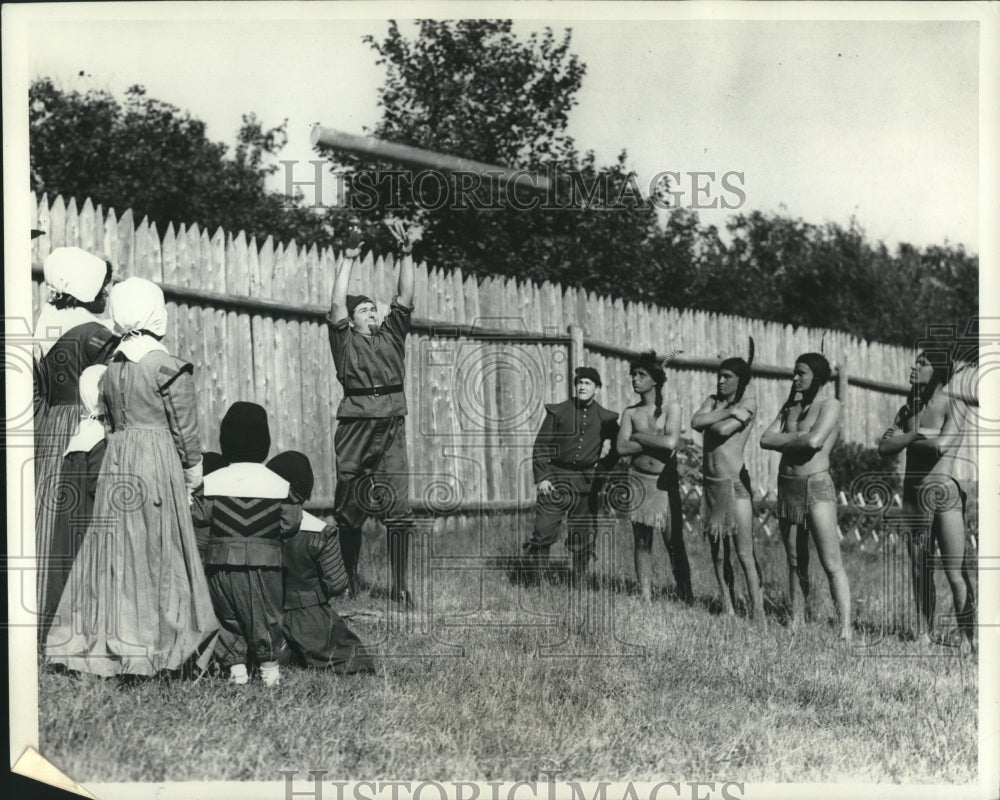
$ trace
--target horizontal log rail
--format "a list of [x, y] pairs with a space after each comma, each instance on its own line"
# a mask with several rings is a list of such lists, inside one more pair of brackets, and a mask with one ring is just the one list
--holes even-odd
[[[160, 283], [166, 300], [276, 317], [289, 317], [324, 322], [329, 311], [326, 307], [210, 291], [198, 288]], [[431, 335], [440, 338], [465, 338], [473, 340], [528, 344], [572, 344], [574, 338], [569, 334], [561, 334], [493, 328], [413, 317], [411, 327], [413, 332]], [[848, 374], [847, 384], [882, 393], [904, 396], [909, 393], [909, 386]], [[584, 338], [583, 345], [586, 350], [602, 355], [625, 359], [631, 359], [639, 355], [639, 351], [618, 345]], [[717, 369], [722, 359], [676, 356], [669, 365], [674, 369], [713, 371]], [[752, 370], [755, 377], [790, 379], [793, 373], [792, 367], [754, 363]], [[979, 407], [978, 398], [956, 393], [955, 398], [971, 406]], [[44, 280], [42, 269], [35, 266], [32, 270], [32, 278], [40, 283]], [[838, 372], [835, 368], [831, 379], [837, 378]]]

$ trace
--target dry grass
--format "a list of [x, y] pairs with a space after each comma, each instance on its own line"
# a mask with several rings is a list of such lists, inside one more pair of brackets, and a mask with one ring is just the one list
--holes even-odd
[[[56, 765], [80, 781], [281, 780], [280, 770], [324, 769], [338, 779], [538, 779], [554, 767], [565, 780], [731, 780], [753, 782], [822, 782], [965, 783], [976, 779], [978, 677], [975, 661], [943, 646], [921, 651], [897, 632], [901, 620], [883, 621], [882, 555], [844, 546], [862, 647], [838, 644], [824, 577], [816, 569], [812, 623], [794, 633], [782, 625], [783, 555], [779, 542], [759, 542], [770, 614], [766, 633], [742, 617], [726, 620], [714, 612], [714, 580], [703, 541], [687, 537], [698, 601], [685, 607], [663, 591], [649, 608], [630, 592], [631, 544], [626, 535], [615, 537], [613, 569], [601, 572], [600, 586], [577, 596], [565, 585], [519, 586], [500, 573], [454, 570], [433, 572], [433, 625], [425, 612], [402, 620], [402, 630], [388, 634], [379, 592], [345, 609], [358, 633], [382, 653], [379, 675], [348, 678], [290, 670], [276, 691], [253, 684], [241, 692], [216, 679], [142, 683], [122, 689], [113, 681], [43, 672], [40, 681], [40, 750]], [[435, 539], [435, 556], [514, 553], [514, 525], [499, 517], [476, 528], [451, 526]], [[381, 584], [384, 557], [378, 536], [371, 536], [363, 556], [370, 581]], [[656, 546], [658, 586], [672, 584], [661, 544]], [[608, 605], [586, 618], [573, 597]], [[948, 595], [940, 581], [940, 606]]]

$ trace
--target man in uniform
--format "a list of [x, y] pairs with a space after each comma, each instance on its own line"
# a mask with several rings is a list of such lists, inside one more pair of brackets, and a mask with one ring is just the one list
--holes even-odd
[[337, 412], [338, 423], [334, 440], [337, 474], [334, 515], [338, 524], [343, 561], [347, 571], [351, 596], [358, 594], [357, 569], [362, 539], [362, 525], [367, 517], [374, 517], [386, 524], [388, 558], [392, 574], [391, 599], [407, 611], [415, 607], [406, 582], [409, 539], [414, 522], [408, 500], [409, 471], [406, 447], [405, 339], [410, 327], [414, 288], [414, 266], [409, 254], [420, 229], [404, 230], [399, 223], [392, 231], [403, 246], [397, 293], [384, 320], [380, 323], [375, 302], [365, 295], [347, 295], [351, 273], [359, 252], [359, 245], [348, 249], [336, 278], [327, 319], [330, 344], [337, 376], [345, 391]]
[[546, 415], [534, 445], [533, 456], [533, 475], [537, 492], [536, 516], [532, 537], [523, 545], [527, 552], [541, 561], [547, 560], [551, 546], [559, 536], [559, 527], [564, 517], [569, 519], [568, 547], [572, 556], [573, 577], [578, 578], [585, 573], [594, 554], [598, 508], [598, 496], [595, 478], [598, 472], [612, 469], [617, 459], [613, 446], [618, 431], [617, 414], [601, 406], [594, 398], [602, 383], [599, 373], [592, 366], [575, 369], [575, 397], [561, 403], [546, 405]]

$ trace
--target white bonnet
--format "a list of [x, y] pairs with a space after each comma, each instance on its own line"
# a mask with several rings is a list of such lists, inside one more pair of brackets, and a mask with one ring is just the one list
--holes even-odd
[[55, 249], [46, 257], [43, 267], [44, 280], [53, 291], [63, 294], [68, 294], [80, 301], [86, 303], [92, 302], [99, 293], [107, 275], [107, 265], [104, 260], [78, 247], [60, 247]]
[[145, 330], [158, 336], [165, 335], [167, 328], [167, 314], [162, 290], [153, 282], [137, 277], [131, 277], [113, 286], [109, 299], [109, 310], [116, 335], [123, 336]]
[[79, 381], [79, 391], [81, 400], [89, 416], [97, 413], [99, 394], [99, 382], [107, 370], [106, 365], [94, 365], [85, 369], [81, 374]]

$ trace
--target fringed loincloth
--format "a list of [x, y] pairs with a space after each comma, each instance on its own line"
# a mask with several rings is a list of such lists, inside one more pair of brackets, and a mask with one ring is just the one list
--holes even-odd
[[737, 511], [737, 500], [751, 498], [749, 473], [744, 465], [738, 477], [715, 478], [703, 475], [703, 494], [701, 508], [702, 528], [705, 536], [713, 541], [738, 534], [739, 522]]
[[777, 517], [781, 520], [797, 525], [806, 524], [809, 507], [821, 502], [836, 502], [836, 491], [829, 472], [825, 471], [805, 476], [778, 475]]
[[670, 528], [670, 496], [666, 488], [660, 488], [663, 484], [661, 475], [645, 473], [630, 467], [628, 472], [632, 488], [632, 503], [629, 509], [629, 517], [632, 523], [647, 526], [661, 532]]

